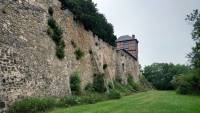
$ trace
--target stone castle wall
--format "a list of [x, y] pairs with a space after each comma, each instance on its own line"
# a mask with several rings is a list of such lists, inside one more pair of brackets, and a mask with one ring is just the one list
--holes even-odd
[[[64, 11], [60, 9], [60, 3], [55, 0], [51, 1], [51, 0], [4, 0], [0, 2], [0, 112], [4, 110], [15, 101], [28, 96], [40, 97], [49, 96], [62, 97], [71, 93], [69, 83], [69, 78], [71, 74], [77, 71], [80, 73], [82, 88], [84, 88], [87, 84], [92, 82], [94, 73], [100, 72], [105, 73], [107, 82], [114, 80], [116, 76], [122, 76], [124, 84], [126, 82], [128, 72], [133, 75], [136, 82], [139, 82], [139, 69], [138, 62], [126, 53], [122, 51], [117, 52], [116, 49], [104, 42], [96, 36], [95, 36], [90, 32], [85, 30], [81, 24], [73, 20], [73, 14], [67, 10]], [[49, 17], [48, 12], [48, 7], [51, 6], [54, 8], [54, 17], [57, 22], [62, 28], [64, 32], [63, 37], [66, 45], [65, 50], [65, 57], [62, 61], [58, 59], [55, 54], [55, 45], [51, 38], [47, 34], [48, 27], [47, 22]], [[80, 60], [76, 60], [76, 56], [74, 54], [75, 49], [71, 43], [72, 41], [85, 52], [85, 56]], [[107, 69], [103, 70], [104, 63], [108, 65]]]

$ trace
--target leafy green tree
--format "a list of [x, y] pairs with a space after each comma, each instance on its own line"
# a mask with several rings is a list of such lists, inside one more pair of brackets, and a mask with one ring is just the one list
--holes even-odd
[[190, 58], [192, 68], [194, 68], [190, 72], [178, 77], [174, 78], [173, 82], [172, 83], [176, 86], [177, 90], [178, 93], [185, 94], [191, 94], [195, 93], [196, 94], [200, 94], [200, 14], [198, 10], [194, 10], [193, 13], [189, 14], [186, 19], [187, 20], [192, 23], [193, 23], [193, 28], [194, 28], [192, 32], [192, 38], [195, 42], [195, 46], [192, 49], [192, 51], [189, 55], [188, 53], [189, 60]]
[[150, 82], [155, 86], [155, 88], [162, 90], [169, 90], [174, 89], [173, 84], [171, 82], [174, 77], [181, 74], [188, 72], [191, 69], [187, 66], [183, 65], [175, 65], [171, 63], [170, 64], [166, 63], [154, 63], [154, 64], [147, 66], [144, 68], [143, 74], [147, 79]]
[[200, 68], [200, 14], [198, 10], [194, 10], [193, 13], [192, 13], [186, 16], [188, 17], [185, 19], [191, 22], [193, 22], [193, 26], [194, 28], [192, 32], [192, 37], [195, 42], [195, 46], [192, 48], [192, 52], [187, 56], [190, 58], [191, 63], [194, 68]]
[[96, 4], [93, 3], [92, 0], [60, 0], [60, 1], [62, 4], [62, 9], [69, 9], [75, 16], [75, 20], [77, 20], [81, 22], [84, 26], [86, 30], [90, 30], [96, 35], [104, 41], [108, 43], [113, 46], [116, 46], [116, 44], [115, 42], [117, 38], [116, 37], [114, 34], [114, 32], [112, 24], [108, 23], [107, 20], [104, 15], [99, 13], [96, 7]]

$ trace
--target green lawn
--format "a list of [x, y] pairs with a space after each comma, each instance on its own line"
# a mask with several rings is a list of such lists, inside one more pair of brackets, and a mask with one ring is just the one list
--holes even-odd
[[187, 96], [176, 94], [175, 92], [169, 91], [147, 91], [149, 92], [144, 92], [136, 94], [131, 96], [123, 97], [123, 98], [119, 100], [115, 100], [97, 103], [98, 104], [89, 105], [85, 105], [68, 108], [58, 109], [56, 109], [49, 113], [200, 113], [200, 96]]

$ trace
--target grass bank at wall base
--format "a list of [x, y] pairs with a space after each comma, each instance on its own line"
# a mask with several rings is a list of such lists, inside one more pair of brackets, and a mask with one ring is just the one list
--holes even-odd
[[149, 92], [144, 92], [140, 93], [130, 96], [124, 97], [121, 99], [102, 102], [95, 104], [78, 106], [74, 107], [66, 108], [59, 108], [52, 111], [48, 113], [200, 113], [200, 96], [182, 95], [177, 94], [173, 91], [147, 91]]

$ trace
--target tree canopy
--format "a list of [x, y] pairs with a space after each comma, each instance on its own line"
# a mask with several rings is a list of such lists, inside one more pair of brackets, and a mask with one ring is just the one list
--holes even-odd
[[191, 69], [187, 66], [178, 64], [176, 65], [175, 65], [171, 63], [170, 64], [166, 63], [155, 63], [151, 65], [145, 67], [143, 71], [143, 75], [145, 76], [147, 80], [153, 84], [155, 88], [162, 90], [169, 90], [174, 89], [173, 84], [171, 82], [174, 77], [185, 73], [189, 71]]
[[192, 71], [181, 76], [176, 77], [173, 81], [174, 85], [177, 87], [177, 91], [182, 94], [200, 94], [200, 14], [198, 10], [194, 10], [193, 13], [189, 14], [186, 19], [187, 20], [192, 23], [193, 23], [192, 39], [195, 41], [195, 45], [192, 49], [192, 51], [188, 56], [191, 62], [192, 70]]
[[104, 41], [108, 43], [113, 46], [116, 46], [116, 44], [115, 42], [117, 38], [116, 37], [114, 34], [114, 32], [112, 24], [108, 23], [107, 20], [103, 14], [99, 13], [96, 7], [96, 4], [93, 3], [92, 0], [60, 0], [60, 1], [62, 4], [62, 9], [68, 9], [76, 16], [75, 19], [81, 22], [84, 26], [86, 30], [90, 30], [96, 35]]
[[191, 63], [194, 68], [200, 68], [200, 14], [198, 10], [194, 10], [193, 13], [192, 13], [188, 15], [187, 16], [186, 20], [190, 20], [188, 21], [193, 22], [193, 28], [194, 28], [192, 32], [192, 37], [195, 42], [195, 46], [192, 48], [192, 52], [187, 56], [190, 58]]

